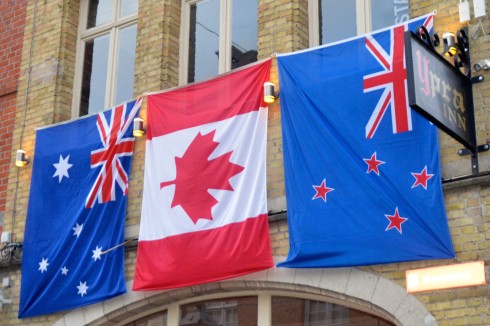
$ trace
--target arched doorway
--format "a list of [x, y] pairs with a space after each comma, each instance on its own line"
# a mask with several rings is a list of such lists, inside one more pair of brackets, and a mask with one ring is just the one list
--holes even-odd
[[[83, 324], [88, 325], [125, 325], [144, 320], [156, 314], [165, 315], [166, 325], [178, 325], [187, 314], [191, 324], [193, 318], [201, 317], [199, 312], [192, 317], [188, 314], [199, 310], [193, 306], [201, 305], [211, 310], [227, 311], [227, 301], [237, 301], [229, 303], [230, 311], [238, 304], [237, 298], [246, 298], [256, 300], [258, 325], [273, 325], [275, 304], [289, 300], [289, 305], [303, 309], [303, 318], [316, 310], [320, 314], [338, 313], [342, 316], [363, 313], [383, 321], [397, 325], [437, 325], [435, 319], [413, 295], [407, 294], [405, 289], [393, 282], [377, 275], [354, 268], [316, 269], [298, 269], [272, 268], [268, 270], [225, 281], [166, 291], [129, 292], [123, 295], [104, 302], [71, 311], [57, 321], [57, 325]], [[132, 282], [128, 282], [128, 289], [132, 287]]]

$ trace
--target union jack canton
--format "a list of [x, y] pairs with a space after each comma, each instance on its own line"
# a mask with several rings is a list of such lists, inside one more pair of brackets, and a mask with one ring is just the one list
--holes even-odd
[[[384, 90], [365, 128], [366, 136], [369, 139], [373, 137], [389, 105], [391, 104], [391, 112], [393, 133], [398, 133], [412, 130], [412, 121], [410, 108], [408, 104], [406, 85], [406, 70], [404, 42], [404, 34], [408, 29], [408, 24], [395, 27], [391, 30], [391, 36], [390, 53], [387, 53], [371, 34], [366, 36], [365, 41], [366, 47], [382, 67], [382, 71], [371, 74], [364, 77], [364, 93], [380, 89]], [[423, 24], [430, 32], [433, 27], [433, 16], [428, 16]]]
[[91, 157], [90, 161], [92, 169], [101, 167], [100, 171], [94, 184], [86, 200], [86, 208], [92, 208], [97, 200], [98, 203], [105, 203], [115, 200], [116, 184], [120, 187], [124, 194], [127, 195], [128, 189], [128, 174], [123, 167], [120, 160], [121, 156], [132, 156], [134, 145], [134, 137], [124, 137], [135, 116], [138, 111], [141, 104], [141, 98], [136, 103], [130, 102], [133, 106], [128, 108], [128, 103], [117, 106], [111, 111], [110, 121], [107, 121], [106, 115], [102, 112], [97, 115], [97, 126], [103, 147], [91, 152]]

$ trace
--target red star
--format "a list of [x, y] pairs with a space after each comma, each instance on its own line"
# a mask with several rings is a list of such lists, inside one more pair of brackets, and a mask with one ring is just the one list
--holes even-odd
[[334, 188], [332, 188], [326, 187], [326, 179], [323, 179], [321, 185], [315, 186], [317, 185], [313, 185], [314, 190], [315, 188], [316, 193], [312, 199], [313, 200], [318, 198], [322, 198], [325, 203], [326, 201], [326, 197], [327, 193], [334, 190]]
[[386, 163], [383, 161], [377, 160], [376, 156], [376, 152], [374, 152], [371, 157], [370, 159], [364, 159], [364, 161], [368, 164], [368, 168], [366, 173], [371, 173], [369, 172], [374, 171], [379, 177], [379, 165]]
[[425, 166], [421, 173], [412, 173], [412, 174], [416, 179], [416, 180], [412, 186], [412, 188], [416, 187], [416, 186], [420, 185], [425, 189], [427, 189], [427, 181], [432, 178], [434, 174], [428, 174], [427, 171], [427, 166]]
[[400, 232], [398, 233], [402, 234], [402, 227], [401, 225], [408, 220], [408, 218], [402, 217], [399, 215], [398, 208], [396, 208], [394, 215], [389, 215], [385, 214], [386, 217], [390, 222], [385, 231], [387, 231], [393, 228], [395, 228]]

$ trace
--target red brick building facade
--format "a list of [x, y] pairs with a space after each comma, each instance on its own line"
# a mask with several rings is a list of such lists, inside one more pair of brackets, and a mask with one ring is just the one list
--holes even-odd
[[18, 87], [18, 79], [20, 74], [24, 33], [26, 7], [27, 1], [23, 0], [9, 0], [3, 1], [0, 5], [0, 112], [0, 214], [0, 234], [2, 233], [3, 223], [3, 217], [7, 195], [7, 188], [9, 171], [12, 161], [12, 139], [14, 128]]

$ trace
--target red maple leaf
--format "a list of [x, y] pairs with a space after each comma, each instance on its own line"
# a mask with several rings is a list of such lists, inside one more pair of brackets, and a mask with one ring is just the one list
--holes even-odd
[[231, 151], [209, 161], [209, 157], [220, 143], [213, 141], [215, 130], [205, 135], [198, 133], [182, 157], [175, 157], [176, 171], [176, 179], [172, 181], [160, 182], [160, 188], [172, 185], [175, 185], [175, 192], [171, 206], [172, 208], [180, 204], [195, 225], [200, 218], [205, 219], [212, 220], [211, 208], [219, 202], [208, 192], [209, 189], [228, 190], [232, 191], [234, 190], [229, 181], [230, 178], [243, 171], [244, 167], [230, 162]]

